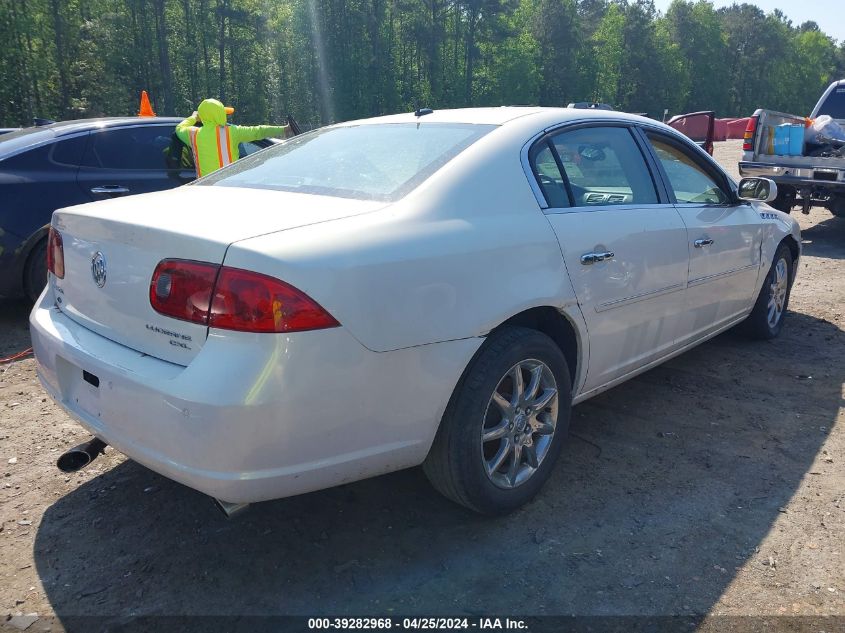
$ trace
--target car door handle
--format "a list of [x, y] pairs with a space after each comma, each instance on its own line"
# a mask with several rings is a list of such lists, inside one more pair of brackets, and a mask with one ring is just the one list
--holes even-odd
[[614, 258], [615, 253], [610, 251], [596, 253], [594, 252], [585, 254], [581, 256], [581, 261], [582, 265], [590, 265], [610, 259]]
[[119, 185], [103, 185], [101, 186], [93, 187], [90, 191], [95, 194], [125, 194], [130, 192], [129, 188]]
[[698, 239], [694, 241], [694, 244], [695, 248], [702, 248], [702, 247], [711, 245], [715, 242], [714, 241], [713, 239], [708, 238], [706, 239]]

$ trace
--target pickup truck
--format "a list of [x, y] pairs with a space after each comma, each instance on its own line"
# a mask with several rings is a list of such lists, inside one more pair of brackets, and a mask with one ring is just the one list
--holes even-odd
[[[774, 129], [784, 124], [805, 124], [806, 119], [802, 116], [762, 109], [757, 109], [750, 120], [745, 134], [742, 159], [739, 163], [739, 174], [744, 177], [765, 177], [774, 181], [778, 188], [778, 197], [769, 204], [780, 210], [788, 213], [795, 205], [801, 205], [803, 213], [808, 213], [811, 206], [825, 206], [835, 215], [845, 218], [845, 150], [831, 146], [828, 150], [814, 147], [812, 152], [806, 143], [800, 155], [775, 155], [772, 151], [772, 144], [766, 140]], [[845, 79], [832, 83], [825, 91], [811, 113], [810, 120], [822, 115], [828, 115], [845, 127]]]

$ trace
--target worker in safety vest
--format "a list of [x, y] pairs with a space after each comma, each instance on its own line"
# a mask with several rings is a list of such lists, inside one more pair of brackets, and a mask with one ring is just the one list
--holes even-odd
[[204, 176], [239, 159], [239, 143], [253, 141], [273, 136], [288, 135], [288, 126], [242, 126], [226, 124], [226, 116], [234, 112], [233, 108], [225, 107], [218, 99], [205, 99], [194, 113], [176, 126], [176, 136], [191, 149], [198, 177]]

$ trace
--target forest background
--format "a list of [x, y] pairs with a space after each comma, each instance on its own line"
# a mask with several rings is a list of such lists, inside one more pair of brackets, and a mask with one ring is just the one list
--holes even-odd
[[675, 0], [663, 15], [647, 0], [0, 0], [0, 125], [29, 125], [34, 117], [62, 119], [136, 114], [140, 90], [148, 90], [159, 115], [188, 115], [204, 97], [216, 97], [236, 108], [236, 123], [279, 122], [289, 113], [309, 127], [337, 121], [410, 110], [419, 105], [437, 108], [511, 104], [565, 105], [573, 101], [597, 101], [661, 119], [665, 108], [674, 113], [714, 109], [718, 116], [748, 116], [758, 106], [807, 115], [829, 81], [845, 77], [845, 45], [826, 35], [817, 22], [794, 24], [778, 9], [768, 14], [748, 3], [717, 9], [708, 1]]

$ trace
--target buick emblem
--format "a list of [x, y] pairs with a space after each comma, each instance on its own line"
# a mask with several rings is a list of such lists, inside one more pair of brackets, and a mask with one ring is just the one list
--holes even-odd
[[98, 251], [93, 255], [91, 267], [92, 277], [97, 286], [101, 288], [106, 284], [106, 261], [104, 255]]

